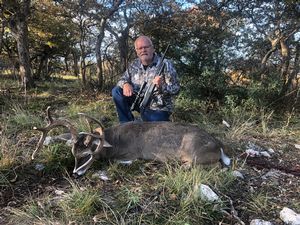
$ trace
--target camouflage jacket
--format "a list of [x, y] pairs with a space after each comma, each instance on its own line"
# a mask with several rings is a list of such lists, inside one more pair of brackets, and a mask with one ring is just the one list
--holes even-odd
[[[180, 87], [176, 71], [173, 65], [169, 60], [164, 59], [165, 67], [162, 73], [163, 80], [163, 84], [159, 88], [155, 88], [150, 105], [150, 109], [155, 110], [160, 110], [172, 112], [174, 107], [174, 102], [173, 96], [178, 94]], [[137, 93], [145, 80], [147, 83], [147, 85], [150, 84], [156, 75], [157, 68], [162, 58], [155, 53], [153, 62], [145, 69], [138, 58], [133, 61], [130, 65], [128, 69], [126, 70], [117, 84], [119, 86], [122, 88], [125, 83], [130, 83], [133, 87], [135, 93]]]

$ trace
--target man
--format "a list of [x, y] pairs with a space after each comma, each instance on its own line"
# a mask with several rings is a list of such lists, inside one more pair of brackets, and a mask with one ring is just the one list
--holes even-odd
[[158, 76], [157, 72], [157, 68], [162, 58], [156, 54], [151, 39], [146, 36], [139, 36], [134, 43], [137, 57], [125, 72], [112, 91], [112, 95], [117, 111], [120, 123], [123, 123], [135, 120], [130, 108], [135, 99], [136, 95], [144, 81], [146, 81], [148, 86], [152, 82], [156, 85], [150, 104], [144, 109], [140, 110], [141, 117], [143, 121], [168, 121], [174, 106], [173, 105], [173, 96], [179, 92], [180, 87], [175, 69], [170, 61], [166, 59], [164, 61], [165, 66], [161, 76]]

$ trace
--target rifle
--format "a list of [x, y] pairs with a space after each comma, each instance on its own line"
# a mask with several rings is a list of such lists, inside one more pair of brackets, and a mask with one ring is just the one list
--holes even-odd
[[[130, 109], [132, 111], [137, 110], [139, 113], [140, 109], [144, 110], [149, 104], [156, 85], [151, 82], [151, 83], [147, 88], [145, 92], [144, 90], [146, 87], [147, 82], [145, 81], [142, 85], [138, 92], [133, 104], [132, 105]], [[161, 76], [162, 73], [164, 69], [165, 65], [164, 61], [165, 57], [166, 54], [169, 48], [170, 44], [169, 43], [166, 49], [161, 58], [161, 60], [158, 66], [156, 73], [157, 76]]]

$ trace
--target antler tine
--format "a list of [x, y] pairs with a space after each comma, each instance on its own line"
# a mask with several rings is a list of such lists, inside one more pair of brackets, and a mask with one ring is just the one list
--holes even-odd
[[94, 150], [94, 155], [98, 154], [102, 149], [104, 144], [105, 137], [104, 136], [104, 127], [100, 121], [84, 113], [77, 113], [80, 115], [84, 116], [89, 119], [89, 120], [88, 120], [87, 120], [91, 130], [91, 134], [93, 132], [92, 127], [91, 129], [91, 125], [89, 121], [90, 120], [92, 120], [93, 121], [97, 123], [100, 127], [97, 128], [93, 131], [98, 133], [99, 133], [99, 137], [98, 137], [100, 140], [98, 145], [95, 151]]
[[[78, 113], [78, 115], [81, 115], [95, 122], [99, 125], [101, 129], [96, 128], [98, 129], [96, 129], [97, 131], [98, 133], [99, 131], [100, 136], [103, 136], [104, 134], [103, 129], [104, 131], [104, 127], [100, 121], [84, 113]], [[88, 122], [91, 132], [93, 132], [92, 126], [91, 125], [89, 121], [89, 120], [86, 121]]]
[[46, 118], [48, 122], [48, 123], [52, 123], [53, 119], [50, 113], [51, 106], [48, 106], [46, 110]]
[[72, 142], [75, 143], [77, 140], [77, 131], [76, 129], [68, 120], [64, 119], [53, 120], [52, 116], [51, 118], [50, 109], [52, 107], [48, 106], [46, 111], [48, 123], [46, 126], [46, 127], [39, 128], [35, 127], [32, 129], [37, 130], [42, 132], [42, 134], [37, 145], [37, 146], [32, 155], [31, 158], [34, 159], [35, 155], [40, 148], [42, 147], [46, 137], [49, 131], [56, 127], [61, 126], [68, 128], [71, 134], [72, 138]]
[[104, 139], [105, 141], [104, 136], [103, 134], [100, 139], [99, 143], [95, 151], [94, 150], [94, 155], [96, 155], [102, 150], [104, 145]]
[[81, 132], [78, 134], [83, 134], [96, 138], [100, 139], [103, 138], [99, 135], [93, 133], [87, 132]]

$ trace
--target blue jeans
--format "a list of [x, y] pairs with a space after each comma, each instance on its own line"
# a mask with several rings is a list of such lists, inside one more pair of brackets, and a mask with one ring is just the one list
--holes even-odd
[[[130, 108], [133, 103], [135, 99], [135, 96], [132, 96], [128, 97], [123, 95], [123, 90], [120, 86], [115, 86], [112, 90], [112, 95], [117, 111], [120, 123], [126, 123], [124, 122], [134, 121], [134, 117], [131, 111], [130, 112]], [[146, 108], [146, 109], [140, 112], [142, 120], [145, 121], [169, 121], [170, 113], [166, 111], [156, 110], [152, 110], [148, 108]]]

